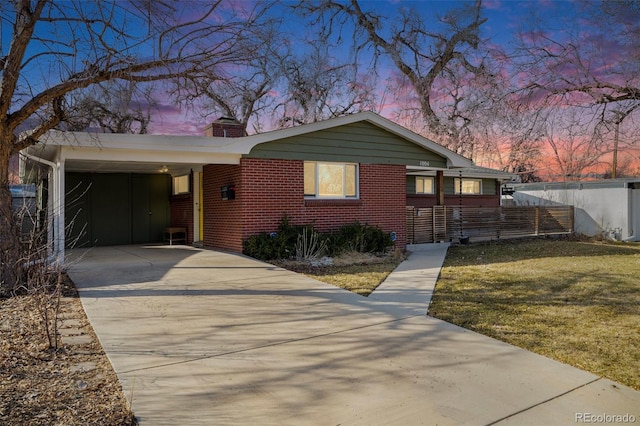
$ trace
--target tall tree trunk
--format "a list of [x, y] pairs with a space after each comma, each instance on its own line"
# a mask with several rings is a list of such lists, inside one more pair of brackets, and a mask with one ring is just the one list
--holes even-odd
[[0, 144], [0, 264], [0, 296], [5, 296], [16, 289], [19, 281], [21, 266], [20, 234], [18, 229], [15, 215], [12, 208], [12, 198], [9, 185], [9, 161], [12, 154], [10, 146], [14, 145], [9, 141], [3, 141]]

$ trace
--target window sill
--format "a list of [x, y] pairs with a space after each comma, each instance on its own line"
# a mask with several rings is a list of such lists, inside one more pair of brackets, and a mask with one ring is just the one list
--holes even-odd
[[174, 200], [188, 199], [191, 198], [191, 193], [182, 193], [178, 194], [175, 194], [171, 195], [171, 199]]
[[362, 201], [359, 199], [305, 199], [303, 204], [307, 207], [325, 207], [348, 206], [358, 206], [362, 204]]

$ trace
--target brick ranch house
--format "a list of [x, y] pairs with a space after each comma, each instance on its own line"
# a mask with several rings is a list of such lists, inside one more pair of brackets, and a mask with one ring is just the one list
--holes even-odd
[[167, 226], [186, 229], [186, 243], [240, 252], [243, 239], [262, 231], [273, 232], [285, 214], [295, 224], [314, 223], [318, 230], [330, 230], [355, 221], [379, 227], [388, 232], [395, 232], [397, 248], [404, 249], [406, 245], [406, 205], [425, 207], [449, 203], [482, 206], [498, 206], [500, 183], [512, 175], [477, 167], [469, 160], [374, 113], [365, 112], [310, 124], [248, 136], [232, 121], [223, 118], [207, 127], [204, 136], [176, 136], [84, 133], [51, 131], [37, 145], [22, 151], [21, 172], [24, 179], [39, 180], [44, 190], [40, 205], [48, 206], [50, 233], [56, 255], [63, 259], [65, 247], [162, 243]]

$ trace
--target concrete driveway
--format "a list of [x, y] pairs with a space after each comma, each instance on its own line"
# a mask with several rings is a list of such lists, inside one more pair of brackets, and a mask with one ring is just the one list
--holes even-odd
[[285, 270], [238, 255], [187, 247], [149, 246], [95, 248], [86, 252], [74, 251], [70, 276], [79, 288], [85, 310], [116, 371], [127, 397], [133, 396], [133, 411], [143, 425], [251, 424], [320, 425], [575, 424], [588, 415], [632, 415], [640, 423], [640, 392], [430, 317], [412, 307], [408, 309], [390, 288], [375, 298], [365, 298]]

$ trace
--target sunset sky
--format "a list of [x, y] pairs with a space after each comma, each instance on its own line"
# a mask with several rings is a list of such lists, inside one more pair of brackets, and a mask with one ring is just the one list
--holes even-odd
[[[482, 36], [494, 44], [508, 50], [513, 41], [515, 34], [526, 20], [530, 18], [532, 12], [543, 15], [551, 20], [554, 16], [564, 16], [570, 9], [564, 0], [531, 1], [505, 0], [489, 0], [483, 2], [483, 12], [488, 20], [482, 27]], [[156, 112], [153, 116], [150, 128], [151, 133], [162, 134], [200, 134], [211, 119], [202, 119], [196, 111], [183, 110], [160, 89], [157, 94], [158, 107]], [[369, 0], [360, 2], [364, 10], [373, 10], [385, 16], [392, 16], [397, 13], [398, 7], [405, 6], [414, 8], [423, 15], [426, 22], [432, 21], [437, 14], [441, 14], [456, 6], [456, 1], [434, 1]], [[299, 35], [300, 25], [299, 18], [295, 18], [287, 8], [294, 2], [279, 2], [279, 6], [274, 13], [280, 13], [292, 21], [288, 29]], [[385, 98], [386, 102], [381, 114], [390, 118], [398, 100], [393, 93], [388, 93]], [[305, 49], [304, 43], [297, 42], [299, 49]], [[388, 72], [392, 73], [394, 69], [390, 67]], [[339, 52], [334, 53], [339, 57]]]
[[[524, 1], [508, 0], [484, 0], [482, 4], [482, 16], [488, 20], [480, 26], [482, 45], [489, 47], [484, 58], [504, 66], [496, 72], [500, 86], [511, 91], [534, 71], [538, 82], [545, 82], [550, 69], [555, 66], [557, 81], [579, 81], [582, 63], [569, 57], [555, 64], [535, 63], [520, 75], [514, 70], [513, 61], [526, 59], [516, 47], [517, 36], [530, 40], [559, 41], [561, 46], [570, 36], [581, 46], [588, 46], [586, 83], [593, 83], [593, 78], [638, 86], [638, 64], [631, 58], [638, 58], [640, 31], [640, 8], [628, 8], [631, 13], [627, 17], [618, 15], [610, 27], [598, 27], [600, 20], [589, 13], [588, 6], [606, 4], [556, 0]], [[13, 106], [23, 104], [36, 93], [86, 69], [94, 61], [110, 56], [109, 51], [94, 52], [90, 35], [83, 34], [79, 40], [72, 24], [60, 30], [50, 22], [38, 22], [41, 38], [32, 40], [30, 56], [21, 72], [21, 89], [12, 100]], [[367, 48], [360, 53], [356, 83], [375, 82], [375, 111], [390, 119], [421, 133], [429, 133], [422, 120], [400, 112], [410, 111], [417, 106], [415, 90], [386, 55], [381, 55], [377, 62], [377, 76], [371, 68], [372, 48]], [[154, 100], [148, 132], [154, 134], [185, 135], [201, 135], [206, 125], [221, 115], [200, 104], [189, 109], [182, 107], [170, 96], [168, 83], [158, 83], [151, 94]], [[380, 31], [383, 37], [389, 35], [389, 27], [399, 22], [399, 9], [409, 10], [422, 21], [429, 32], [442, 33], [444, 26], [438, 19], [464, 4], [460, 1], [442, 1], [360, 0], [362, 11], [376, 13], [381, 20]], [[277, 35], [282, 46], [290, 47], [289, 53], [302, 57], [313, 50], [306, 40], [317, 36], [317, 28], [291, 10], [294, 1], [279, 1], [267, 13], [283, 21]], [[496, 141], [509, 140], [513, 134], [493, 130], [506, 127], [496, 119], [496, 109], [503, 105], [505, 97], [495, 96], [499, 101], [491, 104], [484, 92], [464, 90], [478, 88], [470, 76], [455, 70], [461, 94], [486, 105], [482, 116], [473, 115], [476, 133], [485, 132]], [[123, 46], [118, 35], [107, 35], [110, 44], [124, 57], [143, 58], [150, 57], [150, 40], [157, 34], [151, 31], [146, 8], [162, 3], [136, 3], [144, 5], [128, 24], [135, 21], [135, 26], [129, 28], [128, 46]], [[107, 22], [116, 22], [115, 28], [128, 20], [126, 3], [114, 2], [112, 10], [104, 11], [91, 2], [68, 3], [70, 8], [64, 9], [65, 1], [52, 3], [52, 13], [73, 14], [72, 6], [108, 17]], [[337, 25], [329, 38], [330, 66], [345, 63], [353, 42], [352, 29], [347, 22], [340, 33]], [[432, 108], [443, 113], [454, 103], [447, 80], [431, 87]], [[249, 9], [262, 3], [249, 0], [228, 0], [215, 10], [212, 23], [227, 23], [232, 9], [239, 7]], [[11, 10], [0, 8], [0, 57], [9, 50], [13, 28]], [[633, 144], [637, 128], [633, 117], [620, 128], [624, 143]], [[535, 169], [549, 177], [554, 174], [547, 140], [545, 156]], [[552, 116], [547, 122], [556, 121], [551, 135], [563, 144], [565, 122]], [[191, 3], [194, 9], [178, 10], [179, 19], [188, 20], [200, 15], [195, 9], [206, 6], [206, 2]], [[473, 159], [483, 165], [502, 168], [506, 163], [489, 159], [485, 152]], [[266, 113], [259, 120], [261, 131], [274, 129], [276, 117], [268, 117]], [[287, 89], [282, 82], [269, 92], [278, 104]], [[638, 163], [639, 151], [633, 147], [625, 153], [627, 162]], [[521, 104], [530, 110], [537, 108], [534, 94]], [[530, 31], [531, 23], [543, 22], [544, 31]], [[603, 114], [611, 114], [625, 105], [612, 104]], [[207, 38], [194, 51], [206, 50], [211, 40]], [[605, 170], [610, 160], [605, 154], [599, 168]], [[580, 95], [573, 93], [565, 99], [575, 104]], [[627, 37], [621, 29], [627, 26], [635, 33]], [[580, 145], [582, 136], [573, 134], [575, 145]], [[610, 144], [612, 131], [609, 125], [606, 136]], [[29, 128], [34, 120], [33, 115], [23, 128]], [[225, 68], [228, 75], [234, 75], [235, 69]], [[59, 51], [47, 51], [52, 43]], [[142, 110], [146, 109], [146, 101], [139, 101]], [[609, 28], [619, 36], [610, 37]], [[341, 87], [349, 87], [346, 78]], [[573, 151], [567, 153], [580, 153], [581, 147]], [[472, 62], [479, 63], [479, 58], [472, 58]], [[249, 134], [254, 131], [250, 121]], [[505, 159], [501, 151], [498, 160]], [[241, 13], [243, 23], [246, 16]], [[595, 122], [592, 115], [590, 125]]]

